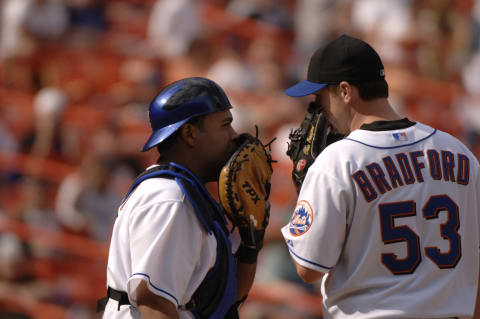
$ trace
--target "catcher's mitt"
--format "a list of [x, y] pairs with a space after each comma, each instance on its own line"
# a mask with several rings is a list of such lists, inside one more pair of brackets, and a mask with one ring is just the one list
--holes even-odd
[[309, 105], [306, 115], [299, 128], [290, 133], [287, 154], [293, 162], [292, 178], [298, 193], [309, 168], [313, 163], [317, 156], [330, 144], [343, 138], [345, 136], [333, 132], [327, 119], [319, 104], [312, 102]]
[[270, 179], [273, 172], [272, 165], [273, 161], [270, 154], [270, 145], [273, 141], [264, 146], [258, 138], [258, 127], [257, 130], [257, 138], [247, 133], [241, 134], [237, 140], [238, 147], [221, 171], [219, 179], [219, 194], [220, 202], [224, 209], [227, 216], [234, 226], [238, 227], [242, 241], [242, 245], [258, 252], [262, 248], [264, 233], [269, 221], [269, 204], [268, 199], [270, 191]]

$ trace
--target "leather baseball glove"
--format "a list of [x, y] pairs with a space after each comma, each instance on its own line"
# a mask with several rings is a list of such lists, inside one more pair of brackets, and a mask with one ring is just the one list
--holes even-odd
[[219, 198], [222, 205], [227, 216], [234, 226], [238, 227], [243, 246], [257, 253], [262, 248], [264, 233], [269, 221], [269, 213], [270, 205], [268, 201], [270, 190], [270, 180], [273, 172], [272, 163], [273, 161], [270, 154], [270, 146], [273, 140], [264, 146], [258, 138], [258, 127], [257, 130], [257, 138], [247, 133], [241, 134], [237, 140], [238, 147], [221, 171], [219, 179]]
[[299, 128], [290, 133], [287, 154], [293, 162], [292, 178], [298, 194], [309, 167], [313, 164], [317, 156], [330, 144], [344, 138], [344, 135], [333, 132], [325, 114], [319, 104], [312, 102], [309, 105], [306, 115]]

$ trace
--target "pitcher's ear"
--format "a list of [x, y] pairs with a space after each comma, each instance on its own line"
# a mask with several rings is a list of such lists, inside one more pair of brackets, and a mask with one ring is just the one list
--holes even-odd
[[351, 100], [353, 91], [353, 88], [351, 84], [345, 81], [342, 81], [338, 86], [338, 88], [340, 92], [339, 93], [344, 102], [347, 103]]

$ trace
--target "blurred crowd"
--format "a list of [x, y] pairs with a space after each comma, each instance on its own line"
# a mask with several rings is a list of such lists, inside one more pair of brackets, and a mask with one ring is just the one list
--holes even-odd
[[[234, 127], [237, 131], [254, 133], [258, 124], [260, 138], [266, 142], [277, 136], [271, 150], [275, 161], [271, 201], [271, 220], [253, 291], [242, 309], [242, 318], [263, 319], [302, 318], [322, 318], [318, 287], [303, 284], [298, 278], [280, 233], [280, 228], [287, 223], [297, 196], [290, 178], [291, 163], [285, 154], [289, 132], [302, 121], [309, 99], [291, 99], [282, 92], [289, 85], [305, 77], [309, 59], [316, 48], [343, 33], [362, 38], [371, 44], [383, 59], [390, 88], [390, 100], [400, 114], [439, 128], [461, 139], [478, 157], [480, 149], [480, 0], [174, 0], [2, 0], [0, 7], [0, 318], [94, 318], [95, 301], [104, 295], [108, 242], [119, 203], [135, 176], [157, 159], [154, 151], [141, 154], [140, 149], [149, 134], [148, 104], [164, 85], [183, 77], [202, 76], [212, 79], [224, 88], [233, 105]], [[208, 186], [215, 197], [216, 184]]]

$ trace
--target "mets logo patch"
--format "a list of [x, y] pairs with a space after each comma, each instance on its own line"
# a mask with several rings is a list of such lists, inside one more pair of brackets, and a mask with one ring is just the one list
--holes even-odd
[[291, 218], [289, 227], [290, 233], [294, 236], [299, 236], [304, 234], [311, 227], [313, 220], [313, 212], [310, 204], [306, 201], [303, 200], [298, 202], [294, 212]]

